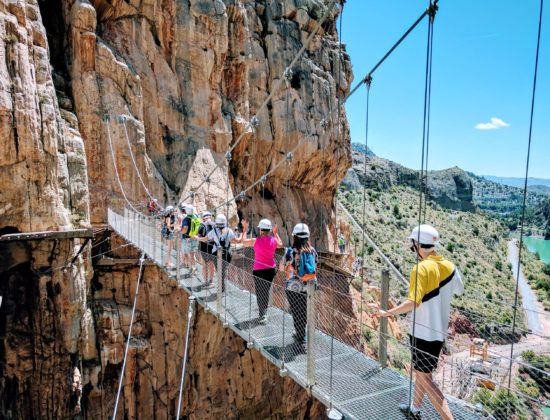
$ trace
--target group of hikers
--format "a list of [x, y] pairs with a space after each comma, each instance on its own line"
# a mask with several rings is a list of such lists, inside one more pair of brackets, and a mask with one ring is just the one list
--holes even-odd
[[[182, 239], [182, 261], [184, 269], [188, 269], [190, 274], [196, 273], [197, 251], [201, 253], [204, 285], [208, 286], [212, 284], [216, 268], [216, 261], [219, 249], [223, 261], [221, 269], [221, 285], [222, 297], [225, 297], [226, 287], [227, 268], [232, 259], [231, 244], [240, 242], [244, 245], [254, 249], [254, 265], [252, 271], [257, 299], [259, 325], [268, 323], [267, 312], [271, 287], [277, 271], [275, 256], [276, 248], [283, 248], [283, 243], [278, 234], [278, 227], [268, 219], [261, 219], [257, 227], [259, 234], [256, 238], [248, 237], [250, 223], [246, 220], [241, 220], [242, 228], [241, 232], [236, 232], [228, 227], [227, 218], [224, 214], [217, 214], [214, 219], [210, 211], [202, 212], [200, 221], [193, 204], [180, 203], [176, 208], [168, 205], [162, 214], [160, 226], [162, 238], [166, 241], [167, 247], [165, 267], [170, 268], [174, 265], [170, 261], [175, 240]], [[310, 243], [310, 229], [305, 223], [298, 223], [294, 227], [292, 234], [292, 246], [284, 251], [283, 266], [286, 273], [285, 293], [288, 300], [295, 327], [294, 338], [305, 350], [307, 345], [306, 340], [307, 303], [306, 286], [308, 278], [316, 282], [318, 255]]]
[[[443, 419], [454, 419], [443, 394], [433, 380], [432, 375], [437, 368], [449, 323], [450, 303], [454, 294], [463, 294], [464, 288], [461, 277], [455, 265], [436, 253], [436, 247], [439, 243], [439, 234], [433, 226], [424, 224], [415, 227], [407, 238], [418, 262], [411, 271], [408, 297], [404, 302], [388, 310], [381, 310], [377, 304], [369, 305], [376, 317], [387, 317], [412, 312], [409, 332], [415, 383], [414, 398], [411, 405], [405, 404], [398, 407], [412, 419], [420, 419], [420, 407], [426, 394]], [[255, 250], [253, 273], [258, 309], [258, 324], [266, 324], [270, 289], [278, 268], [274, 257], [277, 248], [283, 248], [283, 243], [278, 234], [277, 226], [267, 219], [262, 219], [257, 226], [259, 236], [255, 238], [248, 237], [250, 223], [242, 219], [242, 233], [236, 233], [228, 227], [226, 215], [218, 214], [213, 221], [211, 212], [203, 211], [201, 222], [192, 205], [180, 203], [178, 215], [171, 205], [163, 212], [162, 235], [168, 244], [168, 257], [176, 234], [180, 234], [183, 245], [182, 262], [193, 274], [196, 270], [196, 251], [200, 249], [203, 261], [203, 280], [210, 285], [214, 276], [217, 251], [221, 249], [224, 263], [222, 270], [222, 295], [224, 295], [227, 265], [231, 260], [231, 243], [239, 242]], [[299, 223], [294, 226], [291, 246], [285, 249], [282, 268], [286, 274], [285, 291], [294, 325], [294, 339], [306, 350], [307, 299], [306, 286], [308, 279], [316, 282], [318, 255], [310, 243], [310, 229], [305, 223]], [[356, 259], [357, 266], [363, 261]], [[168, 259], [165, 266], [171, 266]]]

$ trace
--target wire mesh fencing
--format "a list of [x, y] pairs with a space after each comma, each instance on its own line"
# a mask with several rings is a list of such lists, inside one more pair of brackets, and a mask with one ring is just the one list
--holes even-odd
[[109, 223], [118, 233], [143, 251], [191, 294], [195, 295], [200, 304], [243, 338], [250, 347], [254, 347], [279, 368], [282, 375], [289, 375], [325, 404], [338, 410], [348, 418], [403, 418], [398, 405], [414, 402], [418, 374], [410, 376], [411, 366], [431, 370], [433, 381], [444, 394], [440, 395], [430, 390], [422, 400], [420, 409], [423, 418], [436, 418], [444, 395], [455, 418], [542, 419], [550, 396], [550, 359], [544, 354], [548, 341], [548, 331], [544, 330], [535, 334], [521, 322], [516, 327], [496, 309], [505, 306], [489, 300], [482, 303], [493, 309], [494, 317], [480, 314], [464, 304], [467, 297], [453, 303], [450, 327], [438, 358], [433, 355], [435, 351], [411, 342], [407, 333], [410, 318], [399, 317], [382, 320], [374, 316], [368, 304], [377, 301], [390, 307], [403, 299], [402, 283], [390, 273], [365, 267], [354, 276], [322, 267], [317, 272], [316, 281], [298, 290], [288, 290], [281, 254], [275, 254], [275, 267], [254, 267], [254, 249], [240, 245], [232, 246], [231, 252], [211, 254], [200, 247], [196, 252], [196, 264], [185, 267], [181, 234], [175, 233], [172, 239], [161, 236], [161, 220], [140, 216], [126, 209], [115, 211], [109, 209]]

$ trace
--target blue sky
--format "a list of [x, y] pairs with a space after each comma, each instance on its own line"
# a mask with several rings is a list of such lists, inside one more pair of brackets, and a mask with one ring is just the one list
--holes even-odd
[[[442, 169], [455, 166], [480, 174], [524, 177], [529, 120], [540, 0], [510, 1], [441, 0], [434, 27], [431, 123], [429, 169]], [[423, 101], [428, 20], [424, 20], [374, 74], [370, 97], [369, 146], [377, 154], [412, 168], [420, 168], [422, 132]], [[427, 5], [427, 0], [348, 0], [344, 6], [342, 39], [351, 58], [356, 84], [418, 17]], [[529, 176], [550, 179], [550, 4], [546, 3], [544, 12]], [[346, 107], [353, 142], [365, 143], [365, 107], [366, 91], [364, 87], [349, 99]], [[477, 124], [492, 124], [496, 129], [476, 129]]]

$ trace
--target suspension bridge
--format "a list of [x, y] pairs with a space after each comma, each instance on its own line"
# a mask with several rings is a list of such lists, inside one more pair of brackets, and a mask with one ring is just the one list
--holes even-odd
[[[158, 265], [183, 288], [197, 299], [198, 304], [217, 317], [224, 326], [230, 328], [247, 342], [248, 348], [253, 347], [271, 362], [279, 367], [281, 375], [287, 375], [328, 407], [332, 407], [348, 419], [400, 419], [404, 417], [397, 405], [407, 401], [409, 390], [409, 378], [366, 356], [360, 349], [360, 340], [358, 336], [354, 336], [355, 345], [343, 341], [330, 334], [333, 312], [340, 310], [327, 305], [328, 284], [333, 283], [333, 273], [319, 274], [320, 287], [310, 309], [314, 318], [307, 321], [309, 326], [316, 326], [305, 352], [294, 338], [292, 317], [284, 308], [281, 298], [284, 294], [284, 285], [280, 282], [273, 285], [273, 298], [267, 314], [268, 322], [264, 325], [258, 322], [257, 296], [254, 291], [254, 280], [250, 264], [239, 264], [238, 250], [234, 258], [235, 263], [228, 264], [223, 269], [228, 271], [225, 290], [222, 294], [221, 268], [218, 273], [216, 285], [209, 285], [198, 275], [183, 275], [176, 249], [167, 260], [166, 250], [155, 221], [126, 208], [121, 214], [109, 209], [108, 223], [116, 232]], [[482, 412], [471, 405], [451, 398], [450, 406], [456, 419], [479, 419]], [[438, 414], [426, 397], [422, 407], [423, 418], [437, 418]], [[346, 328], [345, 321], [352, 321], [343, 315], [338, 321], [338, 328]], [[172, 261], [174, 268], [164, 268], [166, 260]]]
[[[405, 415], [398, 410], [399, 403], [410, 403], [414, 387], [412, 372], [408, 375], [387, 367], [387, 342], [409, 354], [411, 347], [387, 332], [387, 321], [381, 321], [379, 330], [363, 323], [363, 298], [361, 289], [359, 320], [352, 308], [358, 303], [350, 296], [348, 279], [334, 272], [319, 272], [319, 288], [308, 285], [307, 336], [307, 351], [293, 337], [293, 316], [286, 311], [284, 273], [279, 272], [273, 285], [270, 300], [266, 324], [258, 321], [256, 285], [263, 280], [253, 277], [250, 263], [252, 259], [245, 247], [237, 249], [232, 264], [218, 258], [216, 284], [209, 284], [198, 275], [182, 272], [180, 265], [180, 240], [176, 240], [177, 247], [167, 256], [168, 249], [160, 236], [157, 220], [142, 214], [127, 197], [117, 168], [110, 127], [110, 117], [105, 117], [113, 167], [121, 194], [126, 204], [124, 208], [108, 209], [108, 221], [113, 230], [174, 278], [204, 309], [217, 317], [224, 326], [230, 328], [270, 361], [279, 367], [281, 375], [287, 375], [327, 406], [330, 418], [369, 419], [401, 419]], [[421, 171], [419, 177], [419, 225], [426, 219], [426, 192], [428, 164], [433, 26], [438, 1], [434, 0], [407, 31], [346, 96], [336, 95], [337, 105], [319, 124], [321, 128], [331, 130], [330, 137], [340, 137], [340, 121], [343, 103], [364, 84], [367, 90], [365, 147], [368, 151], [369, 97], [374, 73], [421, 21], [428, 17], [428, 30]], [[211, 182], [211, 177], [218, 168], [228, 174], [233, 152], [248, 130], [252, 129], [253, 153], [256, 154], [256, 131], [259, 115], [280, 88], [286, 86], [288, 111], [290, 82], [293, 68], [335, 5], [336, 1], [329, 1], [324, 14], [263, 102], [219, 162], [194, 190], [181, 200], [191, 200], [200, 189]], [[516, 408], [506, 396], [504, 415], [495, 408], [492, 412], [481, 405], [473, 405], [467, 401], [464, 383], [472, 380], [478, 386], [487, 382], [487, 375], [451, 366], [450, 373], [459, 372], [461, 385], [456, 397], [446, 396], [455, 419], [510, 418]], [[225, 201], [212, 208], [212, 212], [220, 212], [225, 206], [227, 214], [231, 202], [252, 194], [252, 218], [255, 214], [254, 193], [276, 171], [286, 169], [286, 188], [288, 192], [293, 154], [306, 143], [315, 139], [315, 133], [308, 133], [291, 148], [286, 123], [287, 140], [282, 159], [258, 178], [253, 174], [255, 181], [231, 198], [227, 187]], [[540, 407], [543, 401], [513, 389], [512, 374], [526, 365], [515, 358], [513, 341], [508, 356], [498, 355], [509, 368], [498, 383], [491, 385]], [[126, 128], [126, 117], [120, 116], [132, 162], [144, 191], [150, 199], [154, 198], [140, 174]], [[541, 5], [528, 149], [530, 149], [542, 13], [542, 0]], [[438, 413], [426, 397], [420, 410], [423, 418], [438, 418]], [[516, 323], [518, 292], [516, 285], [512, 334], [521, 328]], [[378, 337], [379, 345], [375, 353], [365, 337], [372, 334]], [[387, 272], [381, 275], [381, 289], [387, 300]], [[339, 42], [337, 84], [340, 89], [341, 44]], [[386, 261], [399, 282], [405, 280], [390, 262]], [[323, 153], [323, 172], [327, 143], [318, 141]], [[528, 366], [548, 380], [549, 372]], [[185, 358], [182, 367], [179, 409], [184, 378]], [[334, 201], [335, 227], [338, 219], [338, 204]], [[373, 243], [363, 231], [363, 250], [367, 241]], [[172, 270], [163, 266], [168, 260], [175, 266]], [[138, 281], [134, 306], [140, 289]], [[288, 210], [282, 219], [289, 222]], [[338, 165], [336, 165], [336, 185], [338, 185]], [[127, 340], [127, 348], [131, 337], [131, 327]], [[122, 367], [120, 382], [125, 373]], [[342, 18], [340, 13], [340, 35]], [[484, 348], [473, 346], [480, 351]]]

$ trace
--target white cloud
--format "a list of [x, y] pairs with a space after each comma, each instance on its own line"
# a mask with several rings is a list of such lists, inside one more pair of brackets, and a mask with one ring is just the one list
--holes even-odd
[[503, 121], [502, 119], [494, 117], [490, 119], [490, 122], [486, 123], [480, 123], [475, 126], [475, 129], [482, 130], [488, 130], [499, 129], [503, 127], [507, 127], [511, 125], [510, 124]]

